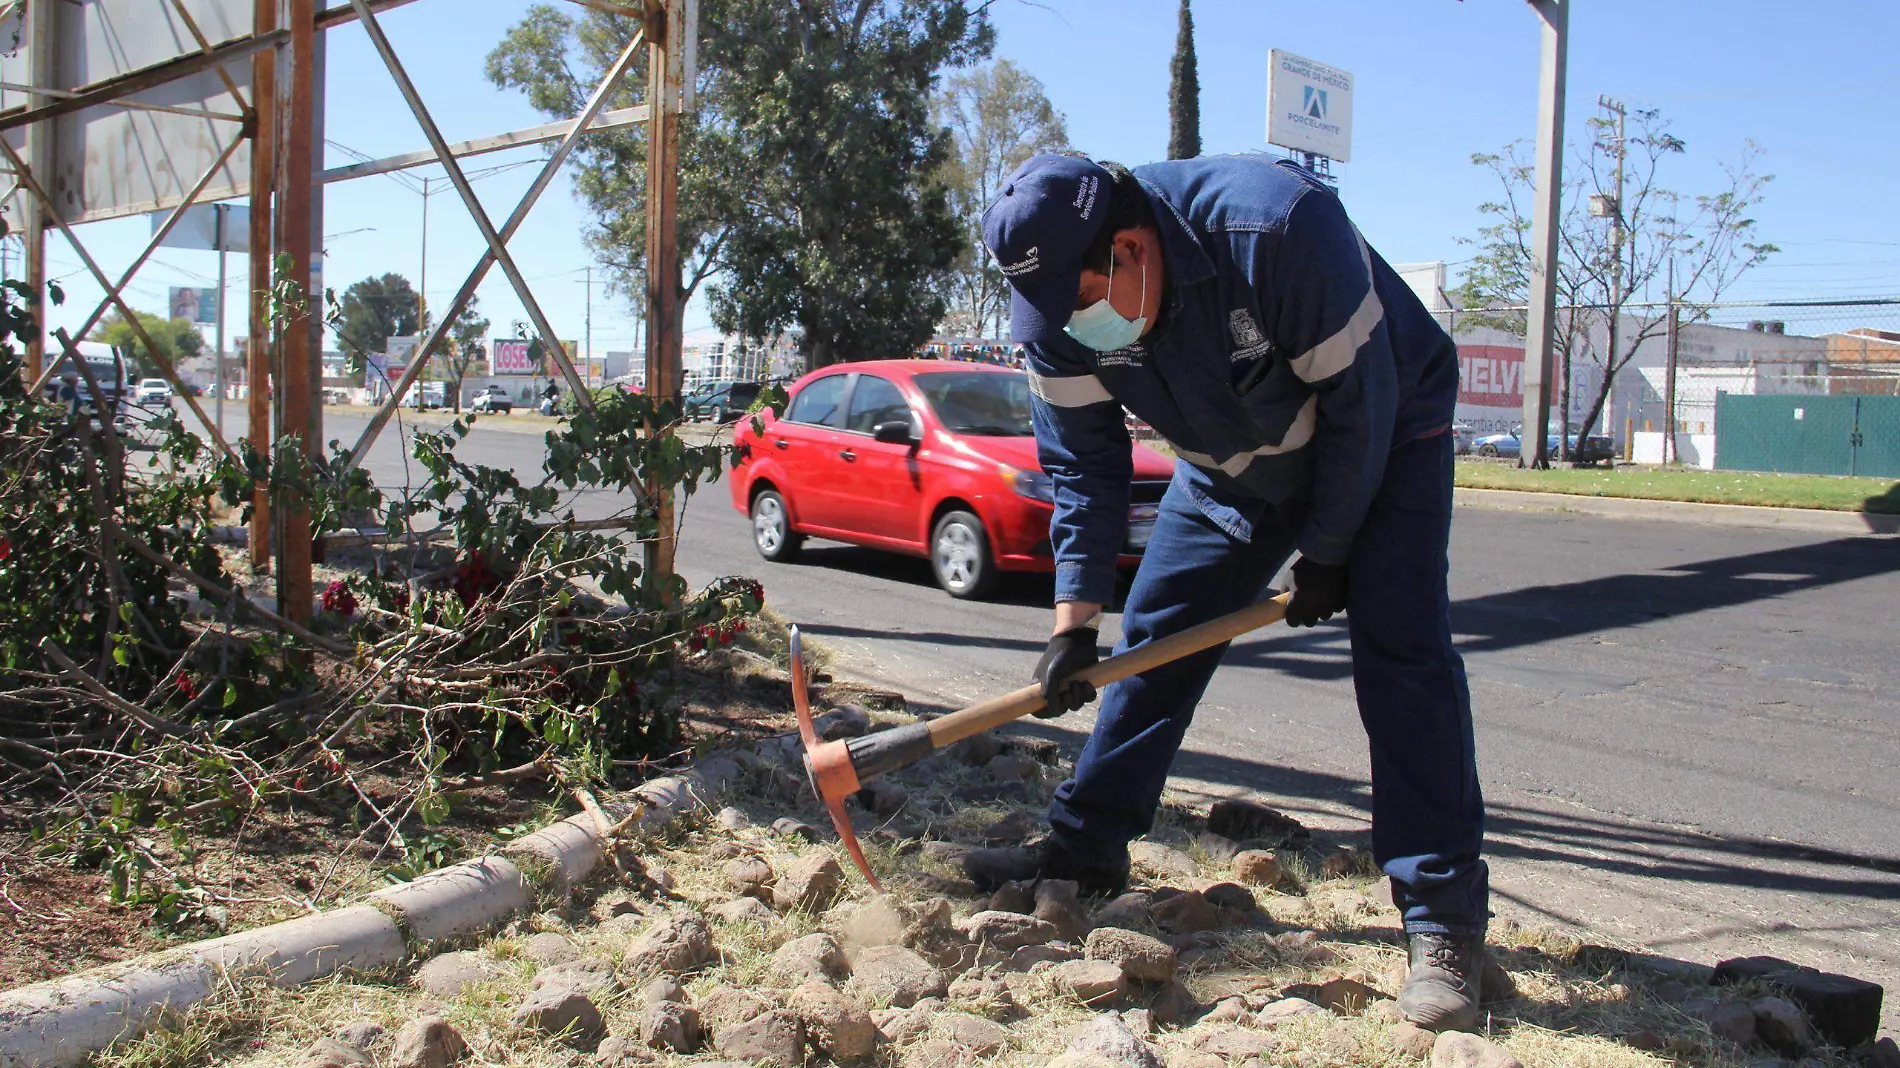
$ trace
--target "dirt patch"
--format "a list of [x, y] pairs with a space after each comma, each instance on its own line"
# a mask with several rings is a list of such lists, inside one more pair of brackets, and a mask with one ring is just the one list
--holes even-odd
[[[166, 826], [128, 826], [158, 865], [137, 873], [149, 886], [180, 887], [185, 899], [166, 906], [117, 904], [112, 899], [115, 857], [109, 848], [72, 849], [69, 843], [42, 840], [34, 831], [53, 820], [63, 798], [53, 792], [31, 794], [0, 809], [0, 987], [48, 979], [194, 940], [289, 919], [349, 902], [376, 888], [481, 852], [579, 810], [570, 797], [554, 782], [530, 779], [456, 793], [448, 818], [427, 828], [393, 806], [413, 795], [413, 782], [377, 770], [395, 747], [373, 727], [346, 751], [366, 798], [398, 814], [399, 835], [393, 837], [358, 808], [270, 805], [233, 819], [213, 813], [191, 820], [175, 837]], [[689, 657], [673, 686], [680, 731], [663, 753], [615, 762], [612, 788], [627, 789], [711, 749], [794, 730], [788, 678], [774, 662], [775, 632], [768, 624], [756, 640]], [[853, 689], [820, 686], [819, 699], [834, 703], [866, 696]]]

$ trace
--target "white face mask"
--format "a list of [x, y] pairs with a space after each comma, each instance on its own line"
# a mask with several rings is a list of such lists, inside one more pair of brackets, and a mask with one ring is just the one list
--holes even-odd
[[[1131, 321], [1115, 310], [1107, 296], [1074, 314], [1065, 328], [1066, 333], [1082, 345], [1100, 352], [1115, 351], [1132, 345], [1139, 339], [1147, 323], [1147, 316], [1142, 316]], [[1112, 291], [1115, 256], [1111, 253], [1108, 276], [1110, 295]], [[1145, 262], [1142, 267], [1141, 310], [1145, 310]]]

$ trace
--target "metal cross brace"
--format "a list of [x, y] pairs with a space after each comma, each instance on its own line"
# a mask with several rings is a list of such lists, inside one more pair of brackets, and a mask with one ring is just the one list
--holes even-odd
[[592, 398], [527, 284], [432, 116], [365, 0], [351, 0], [365, 29], [434, 151], [439, 162], [494, 256], [516, 292], [548, 351], [555, 359], [582, 407], [592, 409]]
[[[645, 41], [643, 32], [632, 39], [608, 71], [583, 109], [545, 162], [539, 174], [497, 234], [463, 178], [458, 185], [489, 246], [468, 275], [441, 318], [418, 347], [418, 355], [391, 389], [391, 396], [379, 408], [348, 455], [345, 471], [359, 466], [408, 391], [423, 372], [430, 355], [467, 304], [491, 267], [500, 261], [517, 294], [535, 318], [536, 326], [562, 368], [580, 403], [591, 407], [592, 400], [562, 349], [507, 252], [506, 244], [517, 232], [574, 147], [605, 106], [614, 87], [630, 71]], [[401, 69], [366, 0], [350, 0], [397, 79], [438, 156], [454, 177], [461, 177], [461, 171], [405, 74], [397, 74]]]
[[[4, 138], [0, 138], [0, 148], [29, 192], [39, 203], [47, 218], [61, 231], [106, 295], [77, 333], [81, 338], [101, 320], [109, 306], [117, 308], [159, 369], [208, 432], [219, 450], [234, 461], [237, 457], [169, 360], [165, 358], [135, 313], [123, 299], [122, 290], [198, 198], [245, 137], [241, 132], [225, 149], [153, 235], [144, 250], [115, 286], [105, 275], [20, 155]], [[59, 367], [60, 360], [50, 361], [30, 391], [37, 394]]]

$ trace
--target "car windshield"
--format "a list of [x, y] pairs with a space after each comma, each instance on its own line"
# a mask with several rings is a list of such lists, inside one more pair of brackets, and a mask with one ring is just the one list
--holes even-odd
[[1030, 412], [1030, 392], [1026, 375], [989, 372], [941, 372], [917, 375], [914, 381], [945, 428], [951, 432], [991, 436], [1028, 436], [1033, 434]]

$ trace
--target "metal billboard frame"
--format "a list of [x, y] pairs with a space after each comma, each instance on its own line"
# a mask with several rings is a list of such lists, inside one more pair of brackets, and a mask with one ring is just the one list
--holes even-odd
[[[592, 407], [591, 395], [506, 247], [583, 134], [637, 124], [648, 125], [649, 395], [676, 399], [680, 374], [677, 220], [678, 114], [686, 102], [696, 0], [569, 0], [577, 5], [639, 20], [639, 28], [576, 118], [454, 144], [446, 143], [376, 16], [417, 0], [349, 0], [337, 7], [319, 7], [321, 0], [46, 0], [24, 6], [25, 80], [0, 78], [0, 92], [26, 96], [12, 108], [0, 96], [0, 150], [12, 183], [2, 200], [18, 194], [26, 210], [27, 284], [44, 300], [46, 233], [59, 230], [106, 294], [77, 333], [82, 338], [111, 310], [118, 309], [223, 455], [236, 456], [172, 365], [162, 357], [122, 295], [126, 286], [194, 206], [235, 189], [250, 194], [251, 326], [249, 356], [251, 438], [262, 443], [295, 437], [306, 455], [315, 455], [321, 438], [313, 358], [322, 323], [311, 307], [320, 270], [315, 230], [324, 183], [430, 164], [445, 168], [488, 247], [350, 455], [351, 465], [361, 460], [425, 365], [429, 354], [491, 267], [499, 265], [582, 405]], [[109, 216], [64, 211], [54, 181], [58, 122], [94, 109], [231, 125], [192, 186], [165, 198], [169, 213], [118, 280], [109, 277], [73, 229], [80, 222]], [[361, 22], [430, 145], [428, 150], [322, 171], [315, 147], [321, 118], [322, 32]], [[139, 3], [143, 14], [162, 8], [190, 42], [175, 54], [83, 84], [59, 85], [60, 18], [34, 16], [65, 4], [85, 11]], [[285, 515], [272, 516], [269, 495], [256, 487], [250, 541], [251, 562], [263, 570], [275, 561], [279, 609], [292, 621], [309, 619], [313, 606], [309, 514], [292, 502]], [[538, 176], [498, 230], [476, 198], [457, 162], [461, 157], [547, 141], [556, 143]], [[646, 487], [661, 511], [661, 535], [647, 545], [648, 577], [658, 583], [673, 572], [671, 487]], [[604, 103], [632, 68], [644, 43], [649, 57], [647, 104], [607, 111]], [[249, 9], [249, 33], [214, 42], [203, 31], [197, 14]], [[231, 110], [215, 110], [174, 87], [215, 78]], [[28, 376], [41, 384], [49, 377], [41, 341], [28, 345]], [[219, 175], [245, 168], [249, 179], [219, 187]], [[248, 60], [248, 93], [229, 67]], [[282, 300], [286, 280], [303, 288], [301, 300]], [[73, 335], [61, 330], [55, 337], [66, 353], [76, 352]], [[171, 100], [138, 99], [156, 90], [172, 92]], [[250, 147], [248, 168], [235, 157]]]

